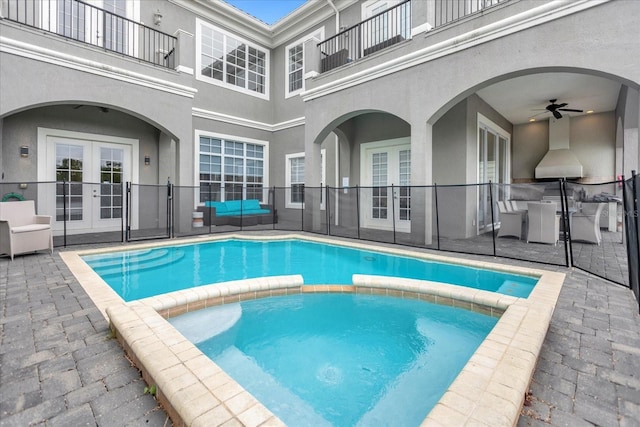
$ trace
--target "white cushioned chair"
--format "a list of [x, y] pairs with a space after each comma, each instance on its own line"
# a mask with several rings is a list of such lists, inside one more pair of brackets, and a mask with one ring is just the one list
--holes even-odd
[[498, 237], [513, 236], [521, 240], [522, 228], [523, 212], [510, 211], [507, 207], [507, 202], [502, 201], [498, 201], [497, 204], [499, 211], [500, 228], [498, 232]]
[[601, 241], [600, 222], [600, 216], [607, 203], [598, 203], [595, 208], [595, 210], [592, 209], [593, 204], [583, 204], [583, 208], [581, 213], [576, 213], [572, 216], [571, 229], [571, 236], [572, 240], [593, 243], [600, 245]]
[[0, 202], [0, 255], [9, 255], [13, 261], [14, 255], [47, 249], [53, 254], [53, 240], [51, 222], [51, 216], [43, 215], [36, 215], [34, 200], [28, 200], [25, 201]]
[[560, 216], [556, 212], [556, 203], [550, 203], [530, 202], [528, 205], [528, 225], [527, 242], [535, 242], [542, 243], [557, 244], [559, 237], [559, 230]]

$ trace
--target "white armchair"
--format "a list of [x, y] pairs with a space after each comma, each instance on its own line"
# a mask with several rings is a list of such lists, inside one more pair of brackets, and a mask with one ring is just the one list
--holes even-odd
[[34, 200], [28, 200], [26, 201], [0, 202], [0, 255], [9, 255], [13, 261], [14, 255], [46, 249], [53, 253], [53, 240], [51, 222], [51, 216], [43, 215], [36, 215]]
[[559, 237], [559, 232], [560, 216], [556, 212], [556, 203], [550, 203], [530, 202], [528, 205], [528, 225], [527, 242], [537, 242], [542, 243], [557, 244]]
[[606, 203], [598, 203], [594, 210], [589, 208], [594, 204], [583, 204], [583, 209], [581, 213], [576, 213], [572, 216], [571, 229], [571, 236], [572, 240], [600, 244], [602, 239], [600, 229], [600, 217], [602, 212], [606, 205]]
[[510, 211], [507, 207], [506, 201], [498, 201], [497, 204], [499, 211], [500, 228], [498, 232], [498, 237], [513, 236], [521, 240], [522, 231], [523, 213], [521, 212]]

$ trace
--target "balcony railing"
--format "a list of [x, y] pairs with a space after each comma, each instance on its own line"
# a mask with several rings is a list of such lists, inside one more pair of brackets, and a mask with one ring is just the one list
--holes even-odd
[[321, 54], [321, 61], [320, 68], [321, 72], [325, 72], [374, 53], [410, 38], [411, 28], [411, 0], [407, 0], [395, 6], [373, 16], [357, 24], [318, 44]]
[[480, 12], [498, 4], [509, 0], [439, 0], [435, 2], [435, 17], [434, 28], [440, 27], [447, 24], [454, 22], [467, 16]]
[[66, 38], [95, 46], [149, 63], [169, 68], [175, 68], [175, 58], [176, 38], [119, 15], [78, 0], [3, 0], [2, 4], [2, 18], [62, 36]]

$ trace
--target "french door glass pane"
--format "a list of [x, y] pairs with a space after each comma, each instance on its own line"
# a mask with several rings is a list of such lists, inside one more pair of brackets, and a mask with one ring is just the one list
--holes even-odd
[[[83, 168], [84, 150], [82, 146], [67, 144], [56, 144], [56, 180], [58, 183], [56, 186], [56, 221], [71, 220], [83, 220]], [[66, 189], [62, 182], [66, 182]], [[65, 216], [65, 204], [66, 206], [66, 219]]]
[[400, 188], [398, 189], [399, 217], [400, 220], [410, 220], [410, 209], [411, 205], [410, 200], [410, 185], [411, 163], [410, 150], [401, 150], [399, 153], [399, 182]]
[[101, 147], [100, 150], [100, 183], [100, 219], [109, 219], [120, 218], [122, 213], [122, 180], [123, 168], [124, 150]]

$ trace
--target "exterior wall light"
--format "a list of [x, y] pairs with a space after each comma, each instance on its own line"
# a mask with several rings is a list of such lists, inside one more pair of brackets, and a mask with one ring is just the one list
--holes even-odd
[[144, 158], [144, 162], [145, 166], [149, 166], [150, 164], [150, 157], [149, 155], [145, 155]]
[[20, 149], [20, 156], [24, 158], [25, 158], [29, 156], [29, 147], [27, 146], [21, 146]]
[[163, 16], [159, 9], [153, 14], [154, 25], [160, 25], [160, 24], [162, 20]]

